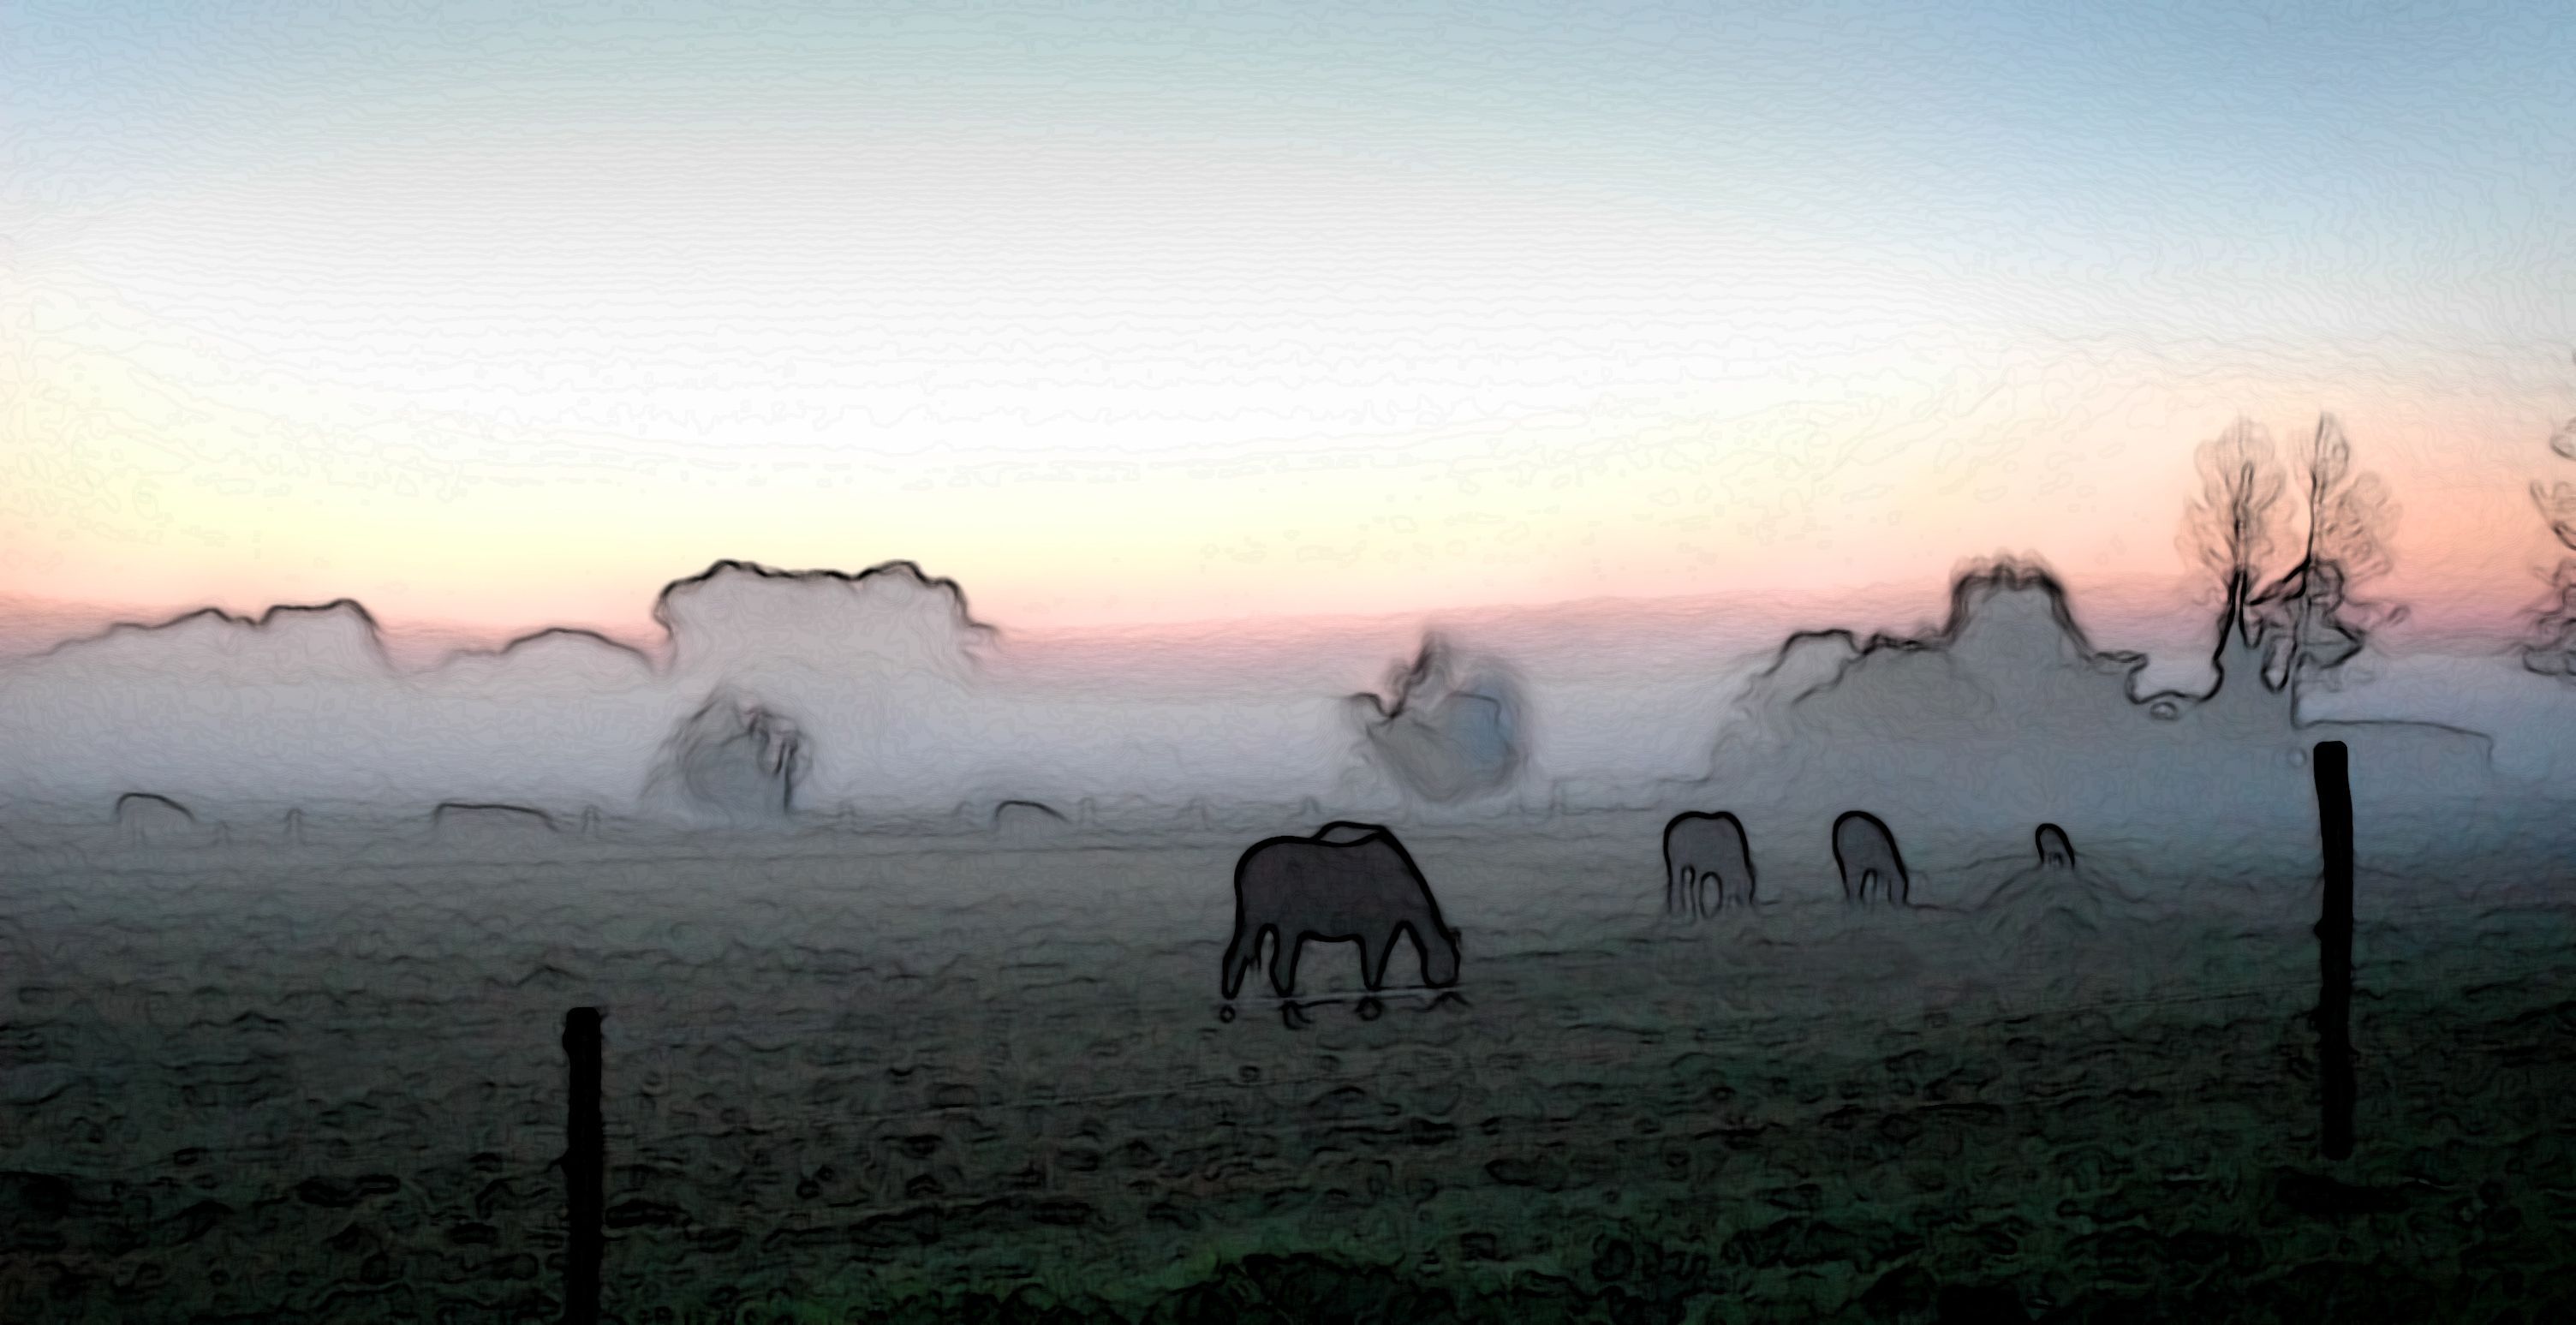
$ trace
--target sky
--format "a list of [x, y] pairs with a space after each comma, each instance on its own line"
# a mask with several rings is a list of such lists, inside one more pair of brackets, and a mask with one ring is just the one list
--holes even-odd
[[848, 570], [904, 558], [965, 585], [981, 618], [1025, 629], [1403, 612], [1621, 597], [1758, 598], [1775, 609], [1898, 584], [1932, 607], [1960, 560], [2006, 551], [2043, 556], [2083, 593], [2183, 597], [2192, 448], [2245, 413], [2287, 442], [2331, 409], [2403, 509], [2386, 590], [2430, 626], [2508, 628], [2555, 552], [2527, 485], [2576, 475], [2547, 445], [2576, 395], [2576, 15], [2547, 5], [1582, 5], [779, 6], [199, 6], [15, 3], [0, 27], [0, 601], [163, 610], [360, 598], [381, 620], [507, 632], [562, 622], [643, 631], [656, 588], [722, 558]]

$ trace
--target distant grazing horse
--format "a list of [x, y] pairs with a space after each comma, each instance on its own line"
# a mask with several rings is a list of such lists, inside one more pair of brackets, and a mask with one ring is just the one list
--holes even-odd
[[435, 806], [432, 815], [433, 834], [465, 840], [488, 839], [503, 841], [519, 841], [550, 837], [560, 829], [553, 816], [540, 809], [514, 804], [444, 801]]
[[999, 802], [991, 814], [990, 821], [993, 831], [1006, 840], [1017, 842], [1041, 841], [1060, 835], [1071, 823], [1062, 812], [1046, 803], [1024, 799], [1011, 799]]
[[206, 834], [192, 810], [172, 798], [147, 792], [128, 792], [119, 797], [114, 806], [114, 821], [120, 840], [131, 845], [187, 845], [199, 843]]
[[1664, 835], [1667, 913], [1705, 916], [1720, 910], [1730, 901], [1747, 906], [1754, 900], [1755, 880], [1746, 834], [1739, 819], [1730, 812], [1707, 813], [1691, 811], [1678, 814], [1668, 823]]
[[1833, 825], [1832, 844], [1847, 902], [1870, 901], [1874, 886], [1879, 899], [1905, 905], [1909, 892], [1909, 878], [1893, 836], [1885, 823], [1870, 813], [1856, 810], [1843, 813]]
[[1281, 836], [1262, 840], [1243, 853], [1234, 872], [1237, 912], [1233, 936], [1223, 958], [1223, 997], [1236, 997], [1266, 938], [1273, 941], [1271, 984], [1281, 998], [1292, 993], [1300, 947], [1308, 941], [1359, 943], [1364, 983], [1372, 992], [1383, 987], [1386, 968], [1399, 937], [1409, 933], [1421, 956], [1425, 984], [1437, 987], [1456, 983], [1459, 963], [1459, 932], [1447, 926], [1418, 866], [1390, 831], [1380, 826], [1336, 822], [1311, 837]]
[[2054, 823], [2042, 823], [2036, 830], [2035, 841], [2039, 862], [2043, 867], [2072, 869], [2076, 862], [2075, 852], [2064, 830]]

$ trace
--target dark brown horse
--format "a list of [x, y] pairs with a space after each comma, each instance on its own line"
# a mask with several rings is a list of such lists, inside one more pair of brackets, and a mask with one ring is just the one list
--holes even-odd
[[1459, 961], [1459, 933], [1447, 926], [1419, 868], [1391, 832], [1380, 826], [1336, 822], [1310, 837], [1282, 836], [1262, 840], [1242, 854], [1235, 871], [1237, 913], [1233, 938], [1223, 958], [1223, 997], [1235, 998], [1267, 939], [1272, 941], [1271, 984], [1283, 999], [1293, 991], [1299, 950], [1307, 941], [1359, 943], [1365, 987], [1382, 989], [1387, 965], [1399, 938], [1409, 934], [1421, 955], [1425, 984], [1437, 987], [1456, 983]]

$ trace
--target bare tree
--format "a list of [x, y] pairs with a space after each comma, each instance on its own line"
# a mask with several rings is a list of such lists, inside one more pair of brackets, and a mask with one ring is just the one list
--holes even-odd
[[2201, 493], [2188, 511], [2182, 545], [2184, 550], [2217, 578], [2225, 594], [2227, 630], [2240, 629], [2243, 612], [2278, 536], [2285, 479], [2275, 459], [2271, 438], [2259, 425], [2240, 417], [2217, 438], [2202, 444], [2195, 455], [2202, 482]]
[[2562, 557], [2550, 579], [2550, 597], [2532, 613], [2536, 630], [2536, 639], [2522, 650], [2526, 669], [2576, 684], [2576, 556]]
[[2339, 668], [2360, 652], [2368, 631], [2403, 618], [2404, 610], [2367, 603], [2352, 596], [2353, 587], [2384, 574], [2391, 564], [2388, 543], [2400, 513], [2377, 474], [2353, 472], [2350, 444], [2333, 414], [2325, 414], [2297, 458], [2305, 480], [2307, 535], [2300, 560], [2247, 604], [2252, 633], [2265, 654], [2264, 683], [2275, 690], [2313, 680], [2331, 684]]
[[[2551, 486], [2535, 480], [2530, 487], [2533, 499], [2563, 553], [2550, 578], [2550, 597], [2532, 613], [2536, 636], [2522, 651], [2527, 669], [2576, 684], [2576, 485], [2561, 481]], [[2576, 460], [2576, 418], [2570, 418], [2555, 431], [2548, 446], [2559, 459]]]

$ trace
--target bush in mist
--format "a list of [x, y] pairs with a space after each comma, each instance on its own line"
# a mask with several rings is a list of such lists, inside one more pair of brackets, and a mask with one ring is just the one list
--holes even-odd
[[[719, 806], [728, 817], [775, 814], [793, 795], [878, 802], [897, 799], [926, 807], [967, 793], [975, 760], [1001, 736], [988, 730], [992, 696], [980, 679], [981, 654], [998, 633], [971, 618], [961, 587], [899, 560], [858, 572], [780, 570], [726, 560], [664, 589], [653, 613], [670, 634], [666, 683], [681, 694], [728, 694], [765, 714], [774, 740], [790, 742], [800, 758], [790, 770], [761, 770], [750, 755], [757, 743], [736, 719], [697, 718], [685, 746], [710, 742], [700, 757], [698, 804]], [[718, 746], [737, 752], [715, 759]], [[777, 781], [791, 771], [793, 788]]]
[[1390, 699], [1367, 693], [1352, 697], [1369, 754], [1409, 793], [1436, 803], [1450, 803], [1509, 787], [1526, 762], [1525, 706], [1517, 680], [1498, 663], [1482, 662], [1464, 682], [1453, 682], [1450, 652], [1445, 640], [1427, 635], [1414, 661], [1396, 664], [1389, 677]]
[[793, 813], [797, 788], [811, 761], [802, 732], [794, 722], [760, 704], [720, 690], [680, 723], [664, 744], [662, 757], [648, 788], [648, 797], [675, 798], [689, 809], [740, 822], [783, 818]]
[[676, 708], [644, 654], [582, 631], [548, 630], [498, 649], [464, 651], [416, 671], [391, 662], [369, 613], [352, 602], [313, 607], [279, 606], [252, 618], [204, 609], [155, 625], [126, 622], [34, 655], [0, 660], [0, 796], [67, 805], [145, 785], [217, 817], [366, 802], [420, 816], [443, 798], [520, 802], [617, 801], [631, 796]]
[[[643, 810], [639, 796], [686, 819], [848, 802], [867, 813], [913, 813], [1009, 797], [1151, 802], [1157, 822], [1182, 801], [1347, 796], [1339, 777], [1358, 779], [1342, 700], [1283, 670], [1259, 685], [1205, 683], [1188, 657], [1067, 679], [985, 668], [997, 631], [971, 618], [961, 588], [900, 561], [849, 574], [722, 562], [662, 589], [653, 612], [666, 637], [630, 644], [562, 626], [411, 667], [390, 660], [370, 616], [354, 603], [276, 608], [253, 619], [204, 610], [158, 624], [124, 624], [29, 657], [0, 657], [0, 797], [66, 808], [103, 803], [140, 786], [167, 793], [205, 816], [331, 815], [362, 805], [423, 817], [441, 800]], [[741, 697], [768, 716], [757, 725], [698, 711], [717, 692]]]
[[932, 577], [911, 561], [889, 562], [854, 574], [828, 570], [783, 571], [740, 561], [721, 561], [699, 574], [663, 588], [652, 613], [670, 638], [670, 670], [678, 676], [734, 676], [747, 685], [778, 678], [927, 678], [960, 684], [973, 676], [976, 653], [996, 637], [994, 629], [972, 618], [961, 588], [952, 580]]

